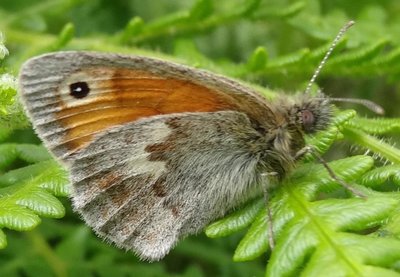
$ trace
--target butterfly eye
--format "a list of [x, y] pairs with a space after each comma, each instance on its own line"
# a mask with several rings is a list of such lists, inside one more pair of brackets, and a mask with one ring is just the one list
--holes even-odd
[[314, 116], [312, 112], [308, 110], [303, 110], [301, 115], [302, 117], [302, 121], [303, 127], [305, 131], [310, 131], [312, 130], [314, 126], [315, 120]]
[[89, 94], [90, 90], [90, 89], [87, 83], [85, 82], [78, 82], [70, 84], [70, 95], [77, 99], [81, 99], [85, 97]]

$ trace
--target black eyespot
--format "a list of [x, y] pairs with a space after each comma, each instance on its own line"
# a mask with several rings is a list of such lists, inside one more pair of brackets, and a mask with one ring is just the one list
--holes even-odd
[[307, 131], [312, 131], [314, 127], [315, 120], [314, 115], [311, 111], [307, 110], [303, 110], [301, 114], [302, 118], [302, 122], [304, 130]]
[[70, 95], [74, 97], [74, 98], [81, 99], [85, 97], [89, 94], [90, 90], [90, 89], [87, 83], [85, 82], [75, 82], [77, 83], [70, 84]]

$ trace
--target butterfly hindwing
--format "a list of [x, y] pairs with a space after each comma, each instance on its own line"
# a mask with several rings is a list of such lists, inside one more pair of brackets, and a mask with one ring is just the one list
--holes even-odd
[[[131, 249], [144, 259], [157, 260], [167, 254], [180, 238], [199, 231], [207, 224], [226, 213], [229, 209], [254, 196], [260, 190], [255, 184], [257, 180], [259, 152], [265, 143], [261, 137], [252, 127], [246, 115], [235, 112], [217, 112], [215, 113], [196, 113], [179, 116], [163, 116], [131, 124], [127, 124], [100, 136], [76, 157], [71, 167], [71, 178], [74, 184], [74, 193], [73, 197], [76, 209], [80, 212], [87, 223], [101, 236], [126, 249]], [[231, 131], [241, 129], [240, 135]]]

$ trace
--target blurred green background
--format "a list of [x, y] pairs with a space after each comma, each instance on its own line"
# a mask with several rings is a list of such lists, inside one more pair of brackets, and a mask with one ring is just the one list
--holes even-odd
[[[17, 75], [20, 64], [29, 57], [41, 53], [63, 49], [82, 49], [121, 52], [162, 57], [195, 66], [205, 68], [279, 91], [291, 92], [303, 89], [328, 46], [342, 25], [352, 18], [358, 23], [347, 33], [345, 44], [338, 45], [337, 52], [349, 51], [352, 55], [330, 60], [317, 82], [327, 94], [335, 96], [366, 98], [381, 104], [389, 117], [400, 115], [398, 105], [400, 98], [399, 83], [400, 2], [395, 0], [372, 1], [350, 1], [342, 0], [322, 1], [310, 0], [300, 1], [280, 0], [250, 1], [240, 0], [229, 1], [159, 0], [155, 1], [59, 0], [50, 1], [32, 0], [0, 0], [0, 30], [3, 34], [10, 54], [2, 63], [2, 69]], [[63, 202], [68, 211], [62, 220], [46, 219], [33, 231], [25, 232], [7, 231], [8, 247], [0, 252], [0, 276], [98, 276], [262, 276], [265, 270], [266, 256], [250, 262], [234, 263], [231, 258], [241, 234], [222, 239], [209, 239], [202, 234], [188, 238], [178, 245], [163, 261], [151, 264], [139, 261], [131, 254], [107, 245], [95, 236], [70, 209], [70, 201], [64, 197]], [[15, 132], [8, 140], [15, 142], [40, 143], [30, 129]], [[367, 110], [357, 107], [361, 114], [372, 115]]]

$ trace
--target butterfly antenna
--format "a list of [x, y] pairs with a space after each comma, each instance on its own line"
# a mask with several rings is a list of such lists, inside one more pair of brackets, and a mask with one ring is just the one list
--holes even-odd
[[324, 66], [327, 60], [333, 51], [339, 41], [346, 32], [355, 22], [354, 21], [350, 21], [347, 23], [342, 27], [329, 48], [324, 57], [321, 61], [314, 73], [307, 86], [305, 90], [305, 94], [308, 94], [311, 88], [311, 87], [320, 73], [320, 72]]
[[329, 98], [330, 101], [342, 102], [346, 102], [351, 103], [360, 104], [367, 108], [373, 112], [377, 114], [382, 115], [385, 113], [384, 109], [379, 105], [369, 100], [364, 99], [346, 98]]

